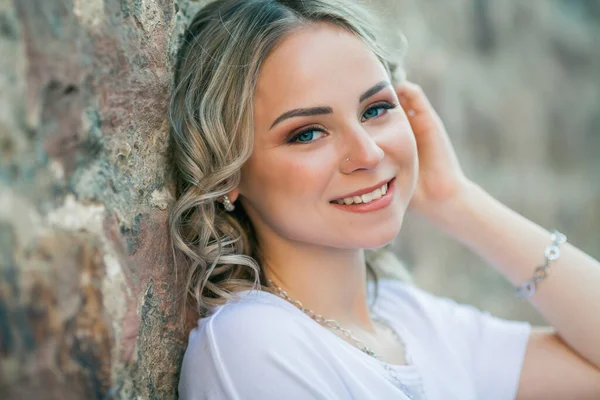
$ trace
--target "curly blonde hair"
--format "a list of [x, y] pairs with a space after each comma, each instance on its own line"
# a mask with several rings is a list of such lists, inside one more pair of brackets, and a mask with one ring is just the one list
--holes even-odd
[[[240, 181], [240, 169], [251, 154], [253, 146], [253, 95], [261, 65], [277, 44], [296, 29], [318, 22], [335, 24], [362, 39], [377, 56], [387, 70], [392, 81], [398, 81], [399, 64], [406, 43], [400, 32], [387, 47], [382, 45], [381, 36], [375, 29], [379, 25], [368, 11], [354, 1], [328, 0], [219, 0], [204, 6], [192, 19], [185, 33], [176, 58], [172, 96], [169, 107], [171, 176], [174, 182], [176, 203], [170, 209], [169, 226], [176, 271], [184, 273], [186, 293], [194, 300], [198, 312], [203, 316], [213, 307], [235, 298], [235, 292], [247, 289], [268, 289], [261, 265], [260, 247], [250, 220], [240, 203], [230, 214], [214, 201], [236, 188]], [[405, 268], [386, 249], [366, 251], [368, 275], [377, 282], [377, 271], [409, 281], [410, 277]]]

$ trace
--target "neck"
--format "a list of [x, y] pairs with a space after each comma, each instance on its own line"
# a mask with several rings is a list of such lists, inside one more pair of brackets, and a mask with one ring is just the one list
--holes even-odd
[[302, 302], [305, 308], [309, 309], [325, 318], [337, 321], [340, 325], [349, 329], [357, 328], [370, 332], [375, 331], [369, 312], [366, 285], [366, 266], [363, 249], [341, 249], [286, 242], [280, 242], [275, 246], [270, 242], [269, 252], [263, 252], [263, 260], [265, 272], [265, 276], [282, 289], [286, 291], [292, 299]]

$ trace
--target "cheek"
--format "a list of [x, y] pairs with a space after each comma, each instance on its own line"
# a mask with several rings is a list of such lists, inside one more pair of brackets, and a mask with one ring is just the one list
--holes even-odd
[[319, 171], [323, 171], [317, 164], [315, 158], [310, 156], [302, 157], [296, 157], [283, 158], [267, 169], [269, 189], [287, 201], [296, 202], [313, 197], [318, 193], [322, 176], [320, 178]]
[[301, 203], [305, 200], [314, 199], [327, 187], [327, 174], [325, 173], [328, 157], [318, 152], [297, 152], [293, 155], [289, 152], [282, 151], [278, 156], [265, 156], [250, 165], [248, 173], [252, 183], [248, 187], [252, 196], [268, 203], [266, 207], [278, 207], [278, 204]]
[[380, 145], [385, 151], [396, 163], [405, 168], [414, 166], [418, 159], [416, 141], [412, 130], [409, 123], [405, 119], [401, 119], [395, 123], [391, 124], [382, 134], [379, 141]]
[[385, 140], [381, 142], [381, 146], [384, 150], [393, 164], [398, 168], [397, 171], [398, 176], [397, 185], [404, 197], [411, 197], [417, 181], [418, 173], [418, 154], [416, 142], [413, 132], [408, 122], [404, 123], [401, 121], [395, 129], [391, 129], [386, 133]]
[[408, 165], [413, 166], [418, 165], [418, 156], [416, 142], [413, 132], [409, 129], [410, 130], [406, 130], [399, 135], [397, 142], [396, 150], [398, 158]]
[[312, 229], [321, 219], [315, 220], [315, 204], [321, 202], [326, 189], [330, 174], [327, 171], [328, 160], [332, 159], [323, 155], [311, 154], [299, 152], [293, 156], [283, 151], [281, 155], [266, 157], [261, 157], [259, 163], [253, 163], [250, 168], [246, 169], [242, 193], [246, 199], [249, 213], [254, 221], [258, 226], [266, 226], [280, 236], [301, 240], [314, 233]]

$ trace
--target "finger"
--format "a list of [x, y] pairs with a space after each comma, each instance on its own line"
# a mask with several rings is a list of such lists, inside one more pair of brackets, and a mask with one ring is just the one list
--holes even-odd
[[432, 113], [433, 108], [420, 86], [409, 81], [405, 81], [396, 86], [396, 92], [403, 107], [407, 112], [407, 114], [417, 114], [425, 112], [426, 113]]
[[423, 128], [430, 127], [439, 127], [442, 123], [437, 113], [419, 85], [406, 81], [396, 87], [397, 94], [401, 104], [405, 111], [408, 118], [414, 129], [418, 125]]

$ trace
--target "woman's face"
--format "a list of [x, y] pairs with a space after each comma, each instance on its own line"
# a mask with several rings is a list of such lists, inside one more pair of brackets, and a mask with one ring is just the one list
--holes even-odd
[[[340, 28], [327, 24], [318, 24], [295, 32], [282, 41], [263, 63], [254, 100], [254, 146], [252, 155], [242, 169], [242, 179], [238, 188], [241, 202], [251, 219], [261, 239], [275, 235], [285, 240], [335, 248], [378, 248], [392, 241], [400, 229], [405, 211], [414, 190], [418, 169], [416, 146], [413, 133], [384, 68], [372, 51], [358, 38]], [[394, 178], [387, 194], [372, 204], [342, 206], [331, 202], [354, 192], [380, 186]]]

